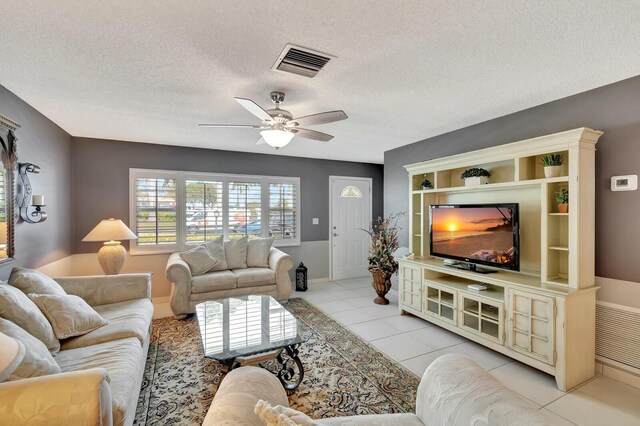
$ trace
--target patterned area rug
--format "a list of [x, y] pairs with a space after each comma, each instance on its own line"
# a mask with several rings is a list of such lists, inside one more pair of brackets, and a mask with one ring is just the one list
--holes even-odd
[[[316, 418], [369, 414], [411, 412], [415, 411], [415, 395], [419, 382], [419, 378], [381, 353], [357, 336], [303, 299], [290, 299], [286, 307], [313, 331], [311, 339], [300, 347], [300, 357], [305, 368], [305, 377], [295, 394], [289, 397], [290, 406]], [[155, 320], [142, 388], [137, 410], [135, 425], [201, 425], [223, 375], [220, 364], [203, 357], [197, 322], [194, 316], [182, 321], [169, 318]]]

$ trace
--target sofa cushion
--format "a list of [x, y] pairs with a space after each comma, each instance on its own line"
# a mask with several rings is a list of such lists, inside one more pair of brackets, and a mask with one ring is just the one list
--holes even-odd
[[191, 289], [192, 293], [204, 293], [213, 291], [234, 289], [237, 288], [237, 276], [231, 271], [226, 271], [210, 272], [203, 275], [192, 278], [192, 282]]
[[66, 295], [66, 293], [60, 285], [55, 280], [40, 272], [35, 270], [24, 268], [14, 267], [11, 272], [8, 282], [11, 285], [19, 289], [26, 294], [32, 293], [41, 294], [49, 294]]
[[5, 319], [0, 318], [0, 332], [22, 343], [24, 347], [24, 353], [22, 359], [15, 370], [11, 373], [7, 379], [9, 381], [60, 373], [60, 368], [49, 351], [43, 343], [15, 324]]
[[138, 340], [134, 338], [123, 339], [80, 348], [61, 351], [55, 359], [63, 372], [75, 371], [98, 367], [107, 369], [110, 380], [110, 384], [114, 425], [131, 424], [134, 415], [129, 408], [132, 401], [137, 401], [140, 392], [139, 385], [144, 367], [145, 360], [143, 356], [143, 349]]
[[275, 272], [268, 268], [248, 268], [244, 269], [234, 269], [233, 272], [237, 278], [237, 287], [240, 288], [251, 287], [256, 286], [271, 285], [275, 284]]
[[229, 269], [227, 263], [225, 250], [223, 237], [221, 235], [220, 237], [210, 240], [205, 243], [206, 248], [207, 248], [214, 259], [221, 261], [211, 268], [210, 271], [221, 271]]
[[234, 269], [238, 269], [247, 268], [247, 243], [248, 237], [244, 235], [243, 237], [235, 239], [228, 240], [224, 242], [225, 254], [227, 262], [227, 266], [230, 270]]
[[36, 305], [20, 290], [14, 287], [4, 283], [0, 283], [0, 317], [8, 320], [14, 323], [44, 343], [50, 352], [54, 355], [60, 350], [60, 342], [55, 336], [52, 328], [48, 320]]
[[61, 342], [63, 350], [68, 350], [131, 337], [136, 338], [141, 346], [148, 337], [153, 313], [153, 306], [150, 300], [146, 299], [137, 299], [111, 304], [94, 306], [95, 311], [105, 319], [109, 321], [107, 325], [98, 329], [81, 336], [68, 339]]
[[247, 267], [258, 267], [269, 268], [269, 253], [274, 240], [273, 236], [270, 238], [249, 238], [247, 244], [247, 260], [246, 258]]
[[188, 251], [180, 253], [180, 257], [187, 263], [191, 271], [192, 276], [199, 276], [215, 267], [220, 261], [212, 256], [211, 254], [204, 244], [202, 244]]
[[34, 294], [32, 293], [27, 295], [40, 309], [49, 321], [53, 329], [55, 336], [59, 339], [65, 339], [70, 337], [83, 335], [104, 326], [108, 324], [108, 321], [104, 319], [90, 306], [85, 301], [79, 297], [74, 295], [42, 294]]

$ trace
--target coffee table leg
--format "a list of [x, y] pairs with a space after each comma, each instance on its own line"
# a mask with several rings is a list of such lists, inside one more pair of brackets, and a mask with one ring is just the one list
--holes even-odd
[[220, 361], [226, 369], [224, 373], [225, 375], [232, 370], [240, 366], [240, 362], [237, 362], [237, 358], [232, 358], [224, 361]]
[[293, 381], [295, 374], [294, 366], [290, 366], [288, 360], [284, 359], [281, 352], [276, 358], [281, 367], [279, 371], [276, 373], [278, 378], [282, 384], [288, 395], [290, 395], [298, 388], [304, 377], [304, 369], [301, 361], [299, 358], [299, 344], [284, 347], [288, 356], [297, 368], [298, 374], [297, 380]]

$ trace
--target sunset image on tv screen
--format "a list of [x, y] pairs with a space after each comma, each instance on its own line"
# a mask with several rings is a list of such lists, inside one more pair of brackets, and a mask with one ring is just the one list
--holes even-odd
[[472, 259], [504, 265], [514, 264], [515, 258], [512, 209], [508, 207], [493, 207], [441, 208], [432, 208], [431, 222], [432, 226], [432, 254], [437, 255], [452, 256], [467, 259]]

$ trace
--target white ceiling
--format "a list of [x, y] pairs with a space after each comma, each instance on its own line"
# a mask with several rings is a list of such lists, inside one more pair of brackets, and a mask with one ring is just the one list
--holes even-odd
[[[254, 130], [197, 128], [197, 122], [256, 124], [256, 120], [233, 100], [233, 96], [248, 97], [270, 109], [269, 91], [279, 89], [288, 94], [283, 107], [298, 116], [342, 108], [350, 119], [313, 128], [336, 136], [330, 144], [296, 138], [277, 154], [382, 163], [383, 151], [640, 74], [640, 8], [637, 1], [570, 0], [514, 1], [421, 0], [413, 1], [286, 1], [64, 0], [58, 1], [2, 0], [0, 7], [1, 49], [0, 82], [74, 136], [92, 137], [275, 154], [271, 147], [254, 145], [260, 135]], [[288, 42], [338, 56], [314, 79], [269, 70]]]

